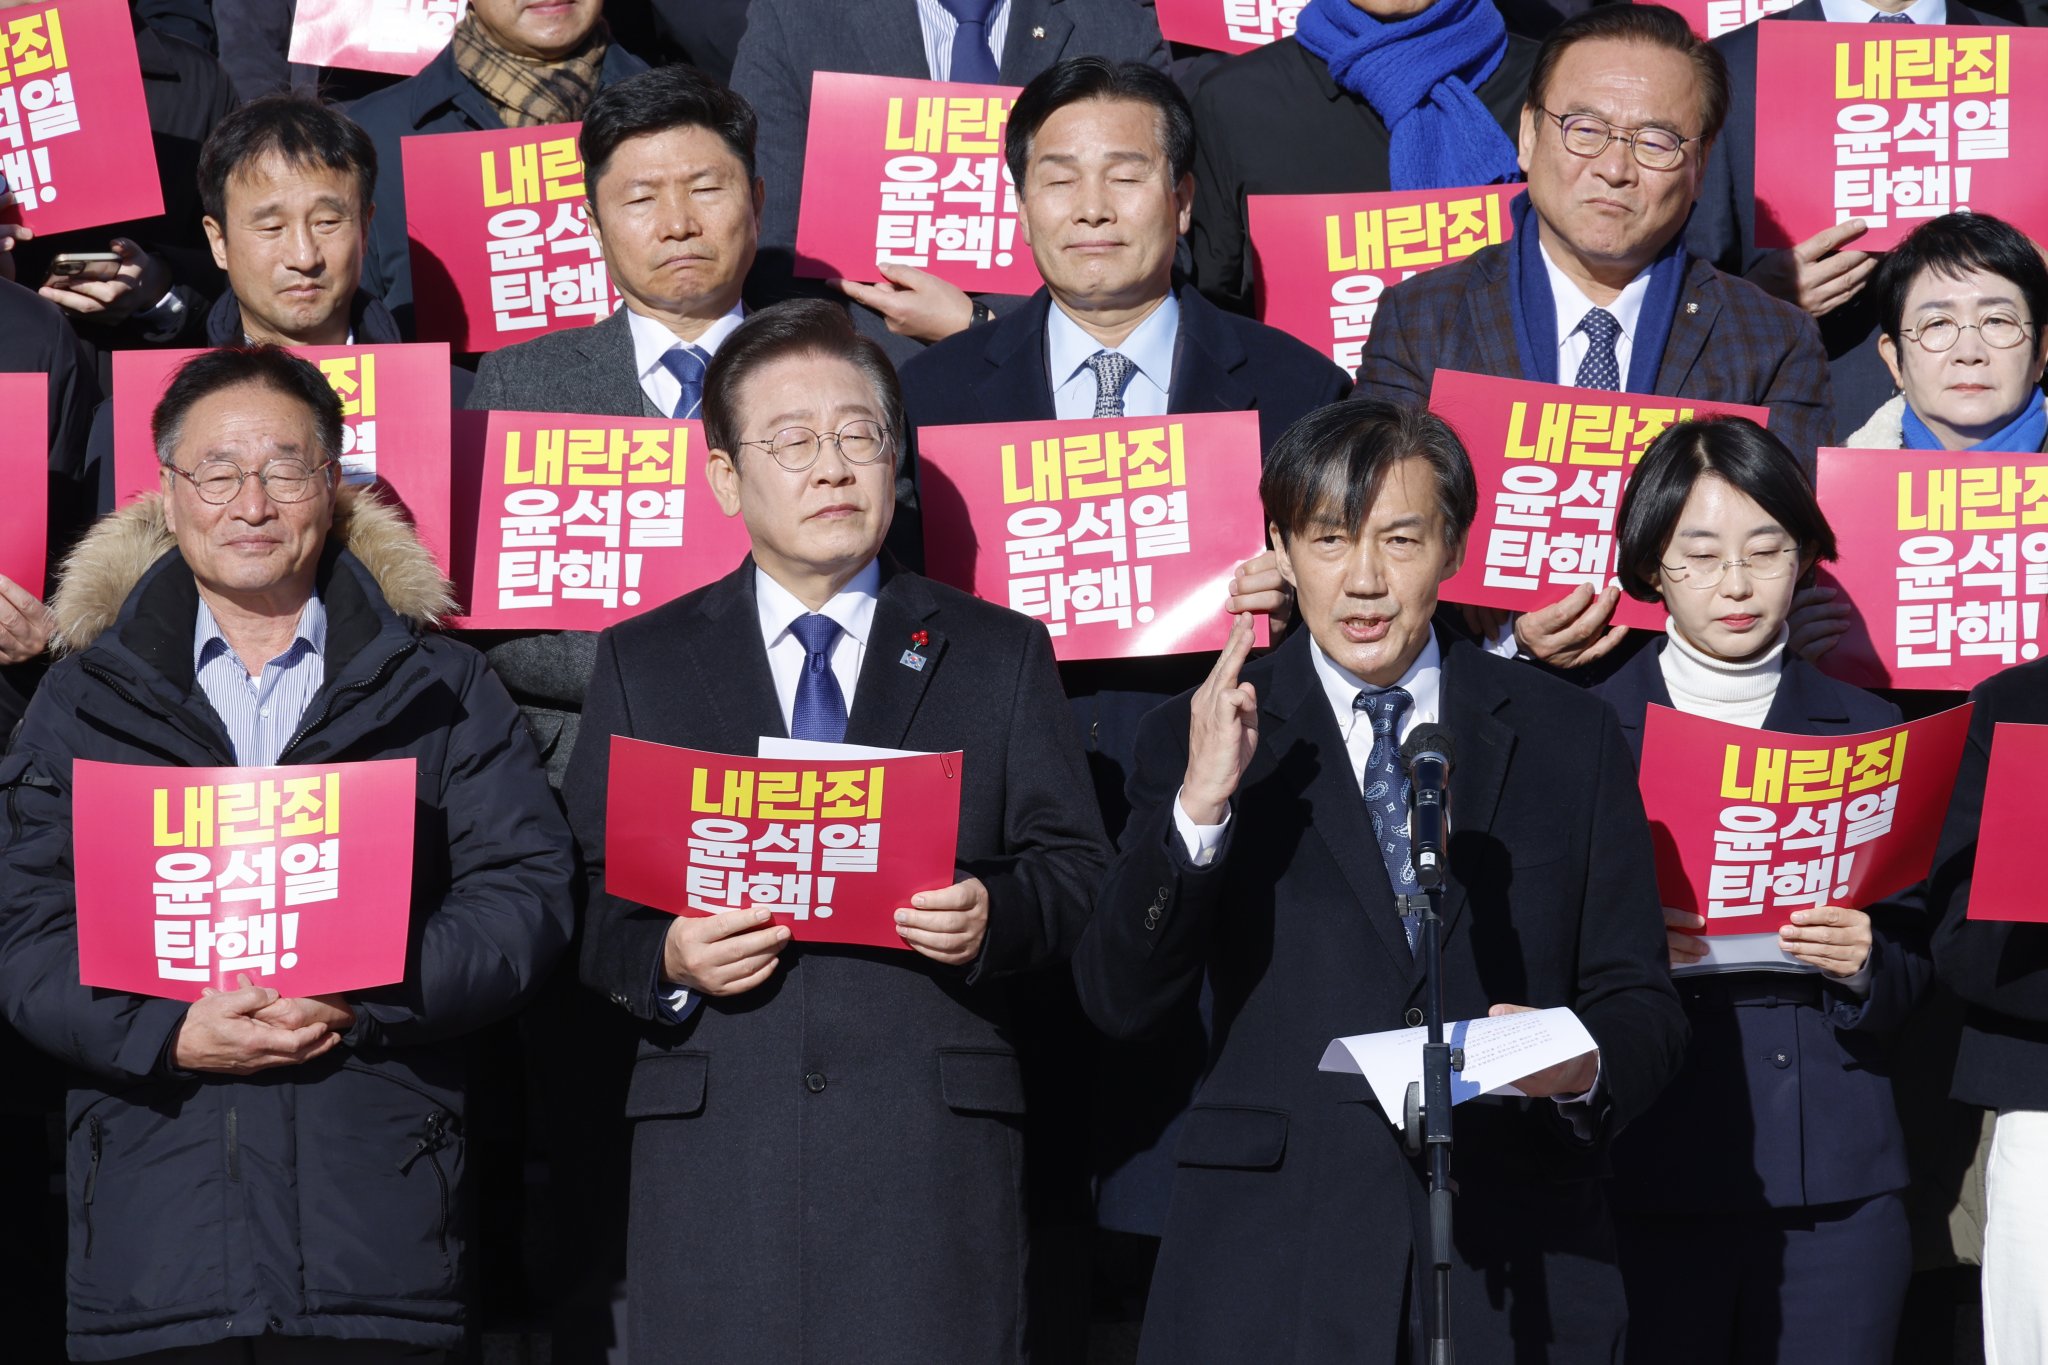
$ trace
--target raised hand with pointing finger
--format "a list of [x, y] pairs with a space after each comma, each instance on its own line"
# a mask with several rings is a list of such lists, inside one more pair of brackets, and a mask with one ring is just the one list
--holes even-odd
[[1179, 800], [1185, 814], [1197, 825], [1220, 824], [1257, 747], [1257, 693], [1252, 684], [1239, 682], [1239, 673], [1250, 652], [1254, 636], [1252, 615], [1238, 614], [1226, 644], [1206, 680], [1192, 695], [1188, 762]]

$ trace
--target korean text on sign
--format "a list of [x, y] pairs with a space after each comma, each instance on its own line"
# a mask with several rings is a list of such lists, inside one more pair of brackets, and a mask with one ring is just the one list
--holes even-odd
[[1860, 908], [1922, 879], [1931, 863], [1967, 729], [1970, 708], [1960, 708], [1892, 729], [1847, 736], [1809, 737], [1772, 733], [1652, 706], [1646, 724], [1640, 779], [1651, 824], [1659, 828], [1658, 871], [1663, 903], [1704, 915], [1707, 935], [1774, 932], [1796, 911], [1834, 904]]
[[574, 134], [502, 149], [479, 152], [484, 206], [489, 212], [487, 250], [490, 274], [490, 306], [499, 331], [543, 329], [552, 321], [593, 322], [609, 315], [619, 303], [587, 221], [583, 168]]
[[1168, 41], [1227, 52], [1244, 52], [1293, 35], [1307, 0], [1159, 0], [1157, 11], [1162, 34]]
[[466, 7], [466, 0], [300, 0], [294, 8], [288, 56], [291, 62], [410, 76], [418, 73], [448, 42]]
[[[1710, 40], [1747, 26], [1770, 14], [1777, 13], [1792, 7], [1798, 0], [1677, 0], [1671, 6], [1684, 16], [1696, 34]], [[1639, 3], [1653, 3], [1655, 0], [1638, 0]]]
[[[1648, 446], [1672, 423], [1730, 411], [1763, 422], [1766, 409], [1616, 394], [1613, 400], [1589, 398], [1587, 391], [1440, 371], [1433, 385], [1431, 408], [1457, 428], [1474, 458], [1481, 504], [1465, 566], [1445, 587], [1446, 599], [1509, 607], [1548, 604], [1584, 583], [1602, 589], [1615, 579], [1618, 554], [1614, 524], [1624, 483]], [[1624, 598], [1615, 619], [1631, 626], [1661, 626], [1661, 610]]]
[[51, 167], [52, 143], [80, 133], [82, 126], [65, 38], [63, 6], [11, 17], [0, 16], [0, 171], [21, 209], [32, 211], [57, 198], [60, 191]]
[[386, 984], [402, 975], [409, 914], [415, 763], [409, 759], [312, 767], [185, 769], [82, 762], [74, 765], [74, 859], [78, 888], [81, 977], [89, 985], [195, 1000], [205, 987], [232, 987], [240, 973], [263, 980], [286, 994], [319, 994]]
[[1857, 249], [1887, 249], [1924, 220], [1964, 209], [1999, 214], [2039, 234], [2048, 196], [2029, 167], [2012, 161], [2012, 131], [2038, 125], [2048, 106], [2040, 81], [2048, 71], [2048, 38], [2022, 30], [1903, 26], [1785, 35], [1788, 25], [1764, 25], [1760, 30], [1759, 87], [1774, 90], [1775, 115], [1761, 135], [1758, 158], [1759, 246], [1801, 240], [1833, 222], [1860, 217], [1871, 229]]
[[1388, 288], [1422, 271], [1465, 259], [1483, 247], [1506, 240], [1513, 230], [1506, 203], [1513, 190], [1498, 187], [1347, 195], [1251, 196], [1247, 204], [1250, 239], [1257, 258], [1257, 309], [1260, 319], [1313, 345], [1353, 374], [1369, 341], [1380, 298]]
[[635, 427], [575, 426], [504, 432], [502, 462], [505, 493], [496, 522], [499, 549], [494, 587], [499, 608], [506, 611], [553, 607], [557, 600], [590, 602], [607, 609], [637, 605], [644, 561], [650, 552], [681, 549], [684, 533], [684, 490], [690, 447], [690, 428], [678, 424]]
[[605, 880], [608, 892], [676, 914], [714, 914], [761, 905], [786, 921], [797, 939], [904, 948], [892, 916], [912, 895], [954, 883], [962, 756], [957, 753], [837, 760], [763, 759], [709, 753], [614, 736], [609, 751]]
[[1981, 452], [1940, 454], [1823, 450], [1819, 467], [1821, 498], [1833, 524], [1841, 526], [1841, 559], [1827, 570], [1858, 615], [1829, 670], [1867, 685], [1965, 690], [1999, 669], [2040, 656], [2044, 644], [2042, 598], [2048, 594], [2048, 459]]

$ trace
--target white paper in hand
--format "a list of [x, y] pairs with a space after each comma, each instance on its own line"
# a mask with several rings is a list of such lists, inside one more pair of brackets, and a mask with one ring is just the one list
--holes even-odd
[[757, 738], [757, 757], [762, 759], [831, 761], [845, 759], [879, 759], [924, 756], [924, 752], [820, 741], [761, 736]]
[[[1512, 1083], [1523, 1077], [1595, 1050], [1595, 1042], [1571, 1009], [1558, 1008], [1457, 1022], [1446, 1026], [1446, 1041], [1465, 1052], [1464, 1070], [1451, 1073], [1452, 1103], [1458, 1104], [1482, 1094], [1519, 1094]], [[1423, 1053], [1428, 1031], [1420, 1027], [1336, 1039], [1328, 1045], [1318, 1069], [1363, 1075], [1391, 1123], [1401, 1126], [1408, 1084], [1423, 1080]]]

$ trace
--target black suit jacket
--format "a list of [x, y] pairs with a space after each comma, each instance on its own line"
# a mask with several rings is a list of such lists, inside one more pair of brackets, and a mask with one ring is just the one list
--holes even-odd
[[[1753, 285], [1695, 257], [1690, 263], [1654, 384], [1655, 394], [1770, 407], [1772, 431], [1794, 451], [1810, 474], [1818, 447], [1832, 442], [1833, 419], [1825, 354], [1811, 318]], [[1358, 374], [1358, 394], [1426, 402], [1434, 372], [1440, 368], [1513, 378], [1524, 378], [1516, 345], [1507, 253], [1518, 248], [1512, 241], [1480, 250], [1465, 261], [1418, 275], [1396, 285], [1384, 294]]]
[[[1760, 24], [1783, 22], [1827, 22], [1820, 0], [1805, 1], [1714, 40], [1727, 63], [1731, 97], [1726, 124], [1711, 150], [1699, 198], [1687, 227], [1687, 248], [1732, 274], [1746, 274], [1765, 254], [1755, 244], [1755, 172], [1757, 137], [1757, 58]], [[1833, 382], [1835, 418], [1828, 444], [1844, 440], [1897, 391], [1875, 348], [1878, 322], [1875, 300], [1867, 286], [1848, 302], [1818, 320]], [[1949, 0], [1946, 21], [1952, 25], [2000, 24], [2004, 21]]]
[[1941, 979], [1969, 1007], [1954, 1068], [1953, 1098], [1990, 1109], [2048, 1110], [2048, 925], [1967, 919], [1994, 726], [2000, 723], [2048, 725], [2048, 658], [2009, 668], [1980, 684], [1970, 695], [1975, 708], [1931, 882], [1930, 901], [1940, 920], [1934, 939], [1935, 960]]
[[[1184, 696], [1148, 716], [1140, 741], [1132, 818], [1073, 963], [1083, 1003], [1098, 1026], [1115, 1036], [1143, 1036], [1206, 979], [1215, 997], [1211, 1065], [1177, 1148], [1178, 1171], [1140, 1349], [1142, 1362], [1392, 1362], [1407, 1310], [1423, 1200], [1423, 1175], [1359, 1078], [1317, 1071], [1330, 1039], [1420, 1023], [1422, 972], [1409, 950], [1336, 720], [1301, 631], [1242, 673], [1259, 695], [1259, 746], [1237, 792], [1225, 847], [1206, 870], [1191, 866], [1171, 815], [1186, 761], [1190, 702]], [[1460, 1183], [1452, 1293], [1461, 1356], [1612, 1364], [1625, 1317], [1599, 1175], [1603, 1134], [1646, 1109], [1682, 1058], [1687, 1026], [1667, 974], [1649, 836], [1627, 748], [1611, 711], [1570, 684], [1459, 642], [1445, 648], [1440, 716], [1457, 741], [1443, 954], [1446, 1017], [1468, 1020], [1497, 1003], [1574, 1007], [1602, 1049], [1603, 1133], [1581, 1142], [1552, 1101], [1481, 1097], [1457, 1108], [1454, 1169]]]
[[[1019, 1118], [1025, 1108], [1004, 978], [1065, 959], [1083, 925], [1107, 855], [1041, 625], [885, 563], [881, 592], [845, 738], [849, 743], [964, 753], [957, 867], [987, 884], [991, 902], [985, 947], [971, 970], [946, 967], [907, 951], [791, 945], [768, 983], [732, 999], [708, 999], [681, 1025], [665, 1022], [655, 1006], [669, 916], [605, 892], [606, 785], [611, 734], [740, 754], [785, 730], [758, 624], [752, 559], [725, 579], [602, 633], [565, 796], [590, 877], [581, 965], [585, 980], [644, 1023], [626, 1106], [634, 1131], [630, 1309], [633, 1349], [737, 1362], [869, 1360], [1016, 1361], [1021, 1353], [1024, 1226]], [[925, 632], [922, 671], [898, 663], [913, 631]], [[772, 1312], [753, 1289], [775, 1286]]]
[[[1860, 999], [1824, 977], [1767, 972], [1690, 975], [1676, 982], [1694, 1032], [1684, 1068], [1649, 1112], [1618, 1139], [1613, 1156], [1623, 1196], [1632, 1206], [1707, 1211], [1843, 1203], [1906, 1187], [1907, 1154], [1890, 1082], [1892, 1039], [1933, 983], [1924, 900], [1918, 887], [1874, 908], [1869, 992]], [[1900, 723], [1900, 710], [1879, 697], [1828, 677], [1803, 659], [1789, 658], [1762, 729], [1788, 734], [1820, 736], [1862, 733]], [[1639, 761], [1648, 707], [1673, 705], [1660, 665], [1661, 639], [1591, 690], [1613, 707]], [[1676, 1153], [1687, 1153], [1682, 1178], [1674, 1179]]]
[[[1251, 312], [1255, 263], [1249, 246], [1246, 197], [1253, 194], [1310, 194], [1388, 191], [1390, 139], [1385, 123], [1366, 101], [1336, 85], [1325, 63], [1290, 37], [1229, 59], [1204, 79], [1192, 98], [1197, 127], [1196, 192], [1189, 235], [1193, 278], [1204, 294], [1234, 312]], [[1511, 141], [1515, 138], [1527, 83], [1539, 44], [1530, 38], [1510, 36], [1506, 55], [1492, 76], [1475, 91]]]

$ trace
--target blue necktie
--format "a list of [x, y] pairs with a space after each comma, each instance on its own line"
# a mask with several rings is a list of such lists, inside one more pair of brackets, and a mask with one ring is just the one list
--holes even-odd
[[830, 663], [829, 653], [842, 628], [836, 620], [819, 614], [807, 614], [793, 621], [788, 629], [806, 649], [806, 658], [799, 678], [792, 711], [791, 738], [839, 743], [843, 740], [848, 719], [844, 698]]
[[949, 81], [980, 84], [999, 84], [999, 69], [989, 46], [988, 21], [1001, 0], [939, 0], [940, 5], [956, 20], [957, 25], [951, 49]]
[[1101, 350], [1088, 357], [1084, 363], [1094, 374], [1097, 382], [1097, 393], [1093, 415], [1097, 419], [1125, 417], [1123, 392], [1137, 366], [1130, 359], [1118, 352]]
[[1610, 312], [1596, 307], [1586, 313], [1578, 326], [1589, 338], [1589, 348], [1577, 371], [1575, 385], [1580, 388], [1619, 391], [1622, 387], [1616, 348], [1616, 342], [1621, 331], [1621, 324]]
[[681, 394], [670, 416], [677, 420], [693, 420], [700, 416], [704, 377], [707, 364], [706, 356], [694, 346], [680, 342], [662, 355], [661, 362], [681, 384]]
[[1891, 14], [1887, 13], [1880, 13], [1873, 16], [1869, 22], [1876, 23], [1911, 24], [1915, 22], [1909, 15], [1902, 13]]
[[[1399, 727], [1401, 718], [1412, 704], [1412, 695], [1400, 687], [1362, 690], [1353, 701], [1354, 709], [1369, 716], [1374, 738], [1363, 775], [1363, 795], [1392, 891], [1397, 896], [1411, 896], [1419, 890], [1412, 865], [1408, 820], [1409, 780], [1399, 755]], [[1412, 953], [1417, 945], [1419, 923], [1415, 915], [1403, 913], [1403, 927]]]

